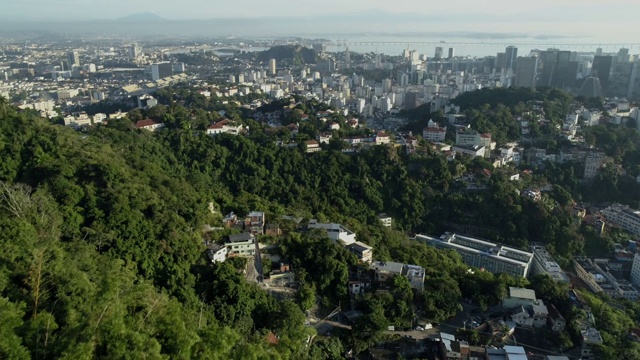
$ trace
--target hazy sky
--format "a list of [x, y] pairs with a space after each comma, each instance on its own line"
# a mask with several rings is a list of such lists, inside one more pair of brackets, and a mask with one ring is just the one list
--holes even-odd
[[23, 17], [52, 18], [64, 20], [80, 16], [91, 18], [116, 18], [134, 13], [150, 11], [167, 18], [178, 19], [231, 17], [300, 16], [319, 14], [325, 15], [346, 13], [357, 14], [364, 11], [381, 11], [385, 12], [430, 15], [445, 15], [474, 14], [478, 16], [487, 15], [494, 17], [531, 14], [536, 16], [557, 14], [556, 19], [562, 18], [570, 22], [580, 19], [572, 19], [572, 12], [595, 19], [602, 18], [620, 17], [631, 19], [630, 15], [640, 10], [640, 3], [636, 0], [539, 0], [532, 1], [514, 0], [466, 0], [448, 1], [398, 0], [394, 1], [384, 0], [232, 0], [228, 1], [214, 0], [185, 0], [181, 1], [169, 0], [0, 0], [0, 8], [5, 15]]
[[[227, 18], [286, 17], [304, 18], [313, 17], [317, 20], [304, 29], [309, 33], [322, 33], [336, 29], [335, 22], [340, 24], [355, 20], [372, 19], [367, 23], [357, 25], [357, 29], [363, 32], [373, 31], [391, 33], [405, 31], [462, 31], [507, 32], [564, 35], [570, 37], [627, 42], [636, 41], [637, 17], [640, 12], [640, 0], [632, 0], [470, 0], [444, 1], [436, 0], [228, 0], [62, 0], [0, 0], [0, 19], [64, 21], [106, 19], [114, 19], [141, 12], [152, 12], [164, 18], [174, 20]], [[331, 26], [323, 27], [320, 18], [332, 22]], [[348, 31], [353, 31], [355, 26], [351, 26]], [[339, 19], [331, 18], [339, 14]]]

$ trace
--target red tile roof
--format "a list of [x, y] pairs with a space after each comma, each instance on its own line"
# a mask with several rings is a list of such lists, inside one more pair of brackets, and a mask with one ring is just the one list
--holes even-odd
[[208, 127], [208, 129], [222, 129], [224, 126], [229, 124], [230, 122], [230, 120], [228, 119], [224, 119], [220, 121], [215, 123]]
[[266, 336], [266, 340], [268, 344], [272, 345], [276, 345], [279, 343], [279, 339], [278, 338], [273, 332], [269, 332]]
[[135, 123], [136, 128], [140, 129], [146, 127], [161, 124], [151, 119], [145, 119], [139, 121]]

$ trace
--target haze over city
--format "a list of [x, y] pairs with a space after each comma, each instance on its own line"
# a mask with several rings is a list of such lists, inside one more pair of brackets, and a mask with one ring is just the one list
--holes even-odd
[[[225, 35], [248, 36], [288, 36], [299, 35], [370, 36], [411, 33], [415, 36], [451, 37], [451, 31], [457, 38], [482, 39], [508, 38], [515, 39], [563, 39], [581, 43], [630, 43], [635, 41], [633, 28], [640, 10], [640, 2], [629, 0], [607, 1], [595, 0], [558, 2], [549, 0], [521, 2], [503, 1], [457, 1], [454, 6], [446, 2], [358, 0], [352, 1], [329, 0], [321, 2], [284, 0], [216, 2], [197, 0], [179, 2], [169, 1], [133, 1], [115, 0], [108, 3], [90, 0], [36, 0], [14, 1], [2, 0], [0, 4], [2, 9], [0, 30], [42, 30], [66, 33], [89, 33], [138, 31], [142, 33], [187, 36], [218, 36]], [[168, 25], [162, 28], [122, 25], [136, 18]], [[122, 23], [117, 28], [111, 23], [118, 20]], [[133, 14], [145, 14], [141, 17], [127, 17]]]

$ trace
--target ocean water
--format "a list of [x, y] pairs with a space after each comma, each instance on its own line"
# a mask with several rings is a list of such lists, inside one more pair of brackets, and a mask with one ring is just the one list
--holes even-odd
[[448, 49], [452, 46], [455, 50], [455, 56], [468, 56], [475, 57], [494, 56], [499, 52], [504, 52], [507, 46], [512, 45], [518, 47], [518, 56], [527, 56], [533, 49], [544, 50], [551, 48], [587, 53], [595, 52], [598, 47], [602, 48], [604, 53], [616, 53], [621, 47], [630, 48], [630, 55], [640, 52], [639, 44], [610, 43], [605, 41], [599, 42], [595, 39], [582, 40], [578, 39], [543, 40], [527, 39], [488, 39], [452, 38], [441, 39], [415, 36], [389, 35], [366, 35], [352, 36], [346, 35], [342, 36], [323, 37], [332, 41], [333, 45], [327, 46], [327, 51], [335, 52], [344, 51], [348, 47], [351, 52], [368, 52], [383, 53], [389, 55], [401, 55], [404, 49], [415, 50], [430, 57], [434, 56], [436, 47], [443, 47], [443, 57], [448, 56]]

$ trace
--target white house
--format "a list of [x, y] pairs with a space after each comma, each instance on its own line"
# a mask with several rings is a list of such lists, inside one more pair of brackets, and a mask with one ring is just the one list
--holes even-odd
[[240, 233], [242, 234], [229, 235], [229, 239], [226, 244], [229, 248], [232, 254], [238, 256], [246, 257], [250, 257], [254, 255], [256, 246], [255, 241], [255, 236], [249, 233]]
[[317, 141], [313, 140], [310, 140], [305, 142], [306, 146], [306, 152], [308, 153], [312, 153], [316, 152], [321, 151], [320, 145]]
[[311, 229], [321, 229], [326, 231], [328, 236], [331, 240], [336, 241], [341, 240], [346, 245], [350, 245], [356, 242], [356, 234], [339, 224], [333, 223], [320, 223], [315, 219], [311, 219], [308, 228]]
[[389, 144], [391, 140], [390, 141], [390, 136], [383, 131], [379, 131], [381, 132], [378, 132], [375, 138], [375, 144], [378, 145]]
[[207, 254], [213, 263], [222, 262], [223, 262], [227, 259], [228, 251], [228, 247], [215, 244], [211, 244], [207, 246]]
[[242, 125], [237, 125], [232, 122], [228, 119], [224, 119], [215, 123], [208, 127], [206, 131], [207, 135], [214, 136], [223, 133], [228, 133], [233, 135], [237, 135], [241, 133], [242, 129]]
[[93, 120], [94, 124], [102, 123], [103, 121], [107, 119], [107, 115], [103, 113], [98, 113], [94, 115]]
[[325, 143], [327, 143], [327, 145], [332, 137], [332, 134], [328, 133], [322, 133], [317, 136], [317, 140], [320, 144]]

